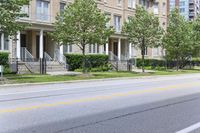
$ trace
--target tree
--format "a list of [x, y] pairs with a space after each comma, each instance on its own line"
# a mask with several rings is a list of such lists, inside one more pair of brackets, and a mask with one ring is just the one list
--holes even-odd
[[54, 24], [55, 28], [55, 30], [51, 35], [56, 42], [61, 43], [64, 45], [68, 45], [73, 44], [77, 45], [80, 49], [81, 50], [84, 57], [83, 66], [83, 72], [85, 72], [85, 66], [84, 68], [85, 58], [85, 51], [86, 45], [98, 44], [99, 45], [105, 44], [109, 37], [113, 32], [112, 28], [108, 27], [106, 27], [107, 22], [109, 21], [106, 17], [97, 7], [97, 5], [94, 0], [76, 0], [71, 4], [65, 8], [62, 14], [58, 15], [57, 14], [56, 21]]
[[23, 13], [22, 14], [21, 9], [23, 5], [27, 5], [29, 4], [29, 0], [0, 0], [0, 33], [3, 33], [7, 35], [15, 35], [17, 31], [19, 31], [25, 28], [25, 24], [24, 24], [17, 22], [17, 20], [18, 18], [27, 16], [28, 15]]
[[135, 45], [135, 46], [141, 50], [142, 58], [142, 70], [144, 73], [144, 66], [145, 62], [144, 58], [145, 54], [145, 51], [147, 47], [157, 47], [160, 45], [160, 41], [162, 36], [163, 31], [162, 29], [159, 25], [159, 21], [158, 17], [154, 16], [152, 13], [148, 13], [144, 8], [144, 7], [137, 6], [136, 9], [135, 16], [129, 18], [129, 21], [124, 24], [123, 28], [123, 32], [126, 36], [127, 35], [129, 42], [130, 42]]
[[194, 49], [192, 39], [192, 26], [191, 22], [187, 21], [184, 17], [180, 15], [178, 9], [174, 9], [170, 14], [169, 19], [169, 23], [167, 28], [167, 32], [165, 34], [163, 40], [164, 47], [166, 50], [166, 57], [170, 60], [174, 60], [176, 63], [176, 67], [177, 71], [184, 66], [184, 62], [189, 60], [191, 57], [193, 53]]
[[199, 58], [200, 54], [200, 15], [196, 16], [198, 17], [193, 21], [193, 32], [192, 36], [193, 42], [193, 47], [194, 51], [193, 52], [193, 56], [198, 56]]

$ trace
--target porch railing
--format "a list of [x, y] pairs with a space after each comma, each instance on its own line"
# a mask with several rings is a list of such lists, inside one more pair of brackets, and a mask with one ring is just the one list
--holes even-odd
[[26, 47], [21, 47], [21, 60], [27, 62], [33, 62], [34, 61], [34, 57], [32, 55], [27, 49]]
[[54, 53], [54, 59], [59, 62], [59, 63], [64, 65], [66, 69], [67, 62], [66, 64], [66, 57], [62, 54], [60, 52], [57, 48]]
[[118, 56], [117, 56], [111, 51], [109, 51], [109, 59], [112, 60], [119, 60]]
[[47, 61], [52, 61], [53, 60], [51, 56], [46, 52], [44, 52], [44, 57], [46, 60]]

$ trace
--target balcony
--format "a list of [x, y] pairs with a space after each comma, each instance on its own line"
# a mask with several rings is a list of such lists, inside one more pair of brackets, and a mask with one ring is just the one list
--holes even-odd
[[52, 24], [55, 20], [55, 16], [42, 14], [33, 13], [29, 13], [28, 16], [28, 17], [19, 18], [18, 21], [26, 22], [33, 23], [39, 23]]
[[113, 26], [114, 28], [116, 33], [121, 33], [121, 26], [119, 25], [115, 25]]

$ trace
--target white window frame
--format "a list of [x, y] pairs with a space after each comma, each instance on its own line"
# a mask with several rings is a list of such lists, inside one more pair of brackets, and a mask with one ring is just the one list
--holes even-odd
[[114, 25], [115, 31], [119, 33], [120, 31], [121, 33], [121, 16], [119, 15], [114, 15]]
[[[42, 0], [36, 0], [36, 16], [36, 20], [48, 22], [50, 21], [50, 1]], [[41, 9], [40, 15], [37, 11], [39, 10], [37, 8], [39, 8], [38, 5], [38, 1], [42, 2], [41, 3], [41, 8], [40, 11]], [[49, 4], [48, 5], [48, 11], [47, 9], [48, 13], [46, 14], [45, 15], [45, 10], [44, 6], [45, 8], [45, 3]], [[47, 16], [47, 20], [46, 18]]]
[[130, 9], [135, 8], [135, 0], [128, 0], [128, 8], [132, 8]]
[[154, 14], [159, 14], [159, 3], [157, 2], [155, 2], [153, 8]]

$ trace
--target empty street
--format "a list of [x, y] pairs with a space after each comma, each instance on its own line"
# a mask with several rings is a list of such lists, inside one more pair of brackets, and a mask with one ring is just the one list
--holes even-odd
[[78, 82], [53, 84], [33, 85], [0, 86], [0, 133], [200, 133], [200, 74], [186, 74], [188, 75], [166, 76], [160, 76], [136, 78], [127, 78], [107, 80], [97, 80]]

